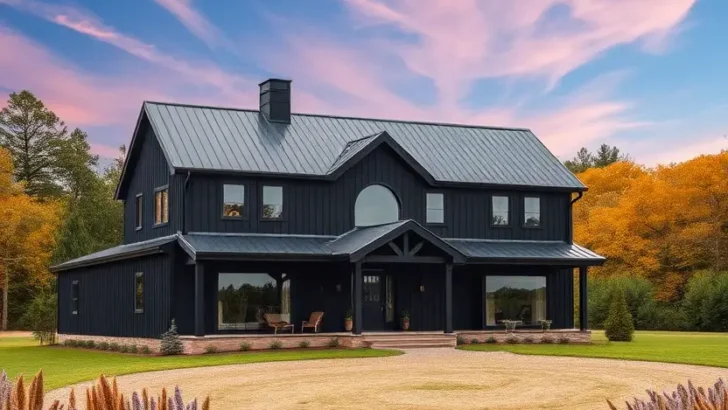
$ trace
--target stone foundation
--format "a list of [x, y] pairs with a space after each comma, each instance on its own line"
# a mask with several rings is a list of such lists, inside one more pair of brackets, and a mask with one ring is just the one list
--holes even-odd
[[485, 343], [489, 339], [494, 338], [497, 343], [509, 343], [509, 339], [514, 338], [520, 343], [541, 343], [543, 338], [547, 337], [552, 339], [551, 343], [562, 343], [562, 339], [568, 340], [568, 343], [581, 344], [586, 344], [591, 343], [591, 331], [582, 331], [576, 330], [550, 330], [545, 332], [540, 330], [518, 330], [506, 334], [504, 330], [482, 331], [460, 331], [456, 332], [459, 337], [463, 338], [466, 343], [470, 344], [473, 340], [477, 340], [477, 343]]
[[[275, 335], [271, 334], [251, 335], [212, 335], [203, 337], [187, 336], [180, 336], [185, 354], [193, 355], [206, 353], [209, 348], [214, 348], [216, 352], [223, 352], [242, 351], [241, 347], [245, 342], [250, 350], [263, 350], [270, 349], [276, 341], [280, 343], [280, 349], [301, 348], [301, 342], [308, 341], [308, 348], [323, 348], [328, 347], [332, 340], [337, 337], [340, 347], [347, 348], [369, 347], [362, 337], [348, 333], [339, 334], [281, 334]], [[120, 337], [63, 334], [58, 334], [57, 342], [61, 344], [66, 340], [86, 341], [92, 340], [97, 344], [102, 342], [115, 343], [122, 345], [135, 345], [139, 348], [147, 345], [153, 353], [158, 354], [160, 350], [161, 340], [155, 339]]]

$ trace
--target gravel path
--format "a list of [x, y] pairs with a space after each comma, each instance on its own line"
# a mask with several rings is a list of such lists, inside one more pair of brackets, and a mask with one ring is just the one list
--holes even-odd
[[[472, 352], [449, 349], [419, 349], [394, 357], [248, 364], [142, 373], [119, 377], [118, 382], [125, 393], [147, 387], [156, 392], [166, 387], [180, 386], [186, 398], [211, 396], [213, 410], [244, 409], [475, 409], [606, 409], [606, 398], [621, 401], [636, 395], [643, 396], [646, 388], [666, 389], [691, 379], [695, 383], [706, 386], [728, 375], [728, 369], [683, 365], [616, 360], [517, 355], [504, 352]], [[67, 397], [69, 388], [48, 392], [47, 400]], [[81, 394], [87, 384], [74, 386]]]

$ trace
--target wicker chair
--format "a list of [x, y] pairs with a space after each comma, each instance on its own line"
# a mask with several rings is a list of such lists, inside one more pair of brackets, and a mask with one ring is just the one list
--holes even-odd
[[313, 328], [315, 333], [317, 333], [318, 329], [323, 317], [324, 312], [312, 312], [308, 320], [302, 322], [301, 329], [301, 333], [303, 333], [305, 328]]

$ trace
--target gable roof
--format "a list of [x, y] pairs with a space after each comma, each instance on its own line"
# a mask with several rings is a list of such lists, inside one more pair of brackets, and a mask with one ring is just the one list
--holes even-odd
[[291, 124], [269, 122], [255, 110], [206, 107], [154, 102], [144, 102], [142, 115], [146, 115], [172, 169], [257, 174], [274, 174], [298, 177], [333, 179], [339, 170], [361, 158], [360, 154], [385, 142], [424, 176], [430, 176], [432, 185], [467, 184], [506, 187], [532, 187], [568, 191], [581, 191], [587, 189], [538, 139], [530, 130], [328, 116], [304, 114], [291, 114]]

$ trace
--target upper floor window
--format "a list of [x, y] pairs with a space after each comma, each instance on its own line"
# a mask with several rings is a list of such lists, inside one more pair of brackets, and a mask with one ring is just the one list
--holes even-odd
[[168, 223], [168, 187], [160, 187], [155, 190], [155, 225], [159, 225]]
[[263, 192], [262, 213], [263, 219], [281, 219], [283, 216], [283, 187], [279, 186], [263, 186]]
[[529, 227], [537, 227], [541, 226], [540, 209], [540, 202], [541, 202], [539, 197], [524, 197], [524, 226]]
[[137, 272], [135, 275], [135, 313], [142, 313], [144, 308], [144, 276], [143, 272]]
[[243, 216], [245, 201], [245, 186], [243, 185], [223, 184], [223, 217], [230, 218], [242, 218]]
[[72, 283], [71, 292], [71, 298], [72, 314], [76, 315], [77, 313], [78, 315], [79, 307], [79, 281], [75, 279]]
[[492, 196], [492, 209], [491, 224], [495, 226], [509, 226], [509, 197], [505, 196]]
[[138, 230], [142, 229], [143, 225], [143, 195], [141, 194], [137, 194], [136, 197], [135, 209], [136, 229]]
[[361, 191], [356, 200], [355, 205], [355, 224], [357, 227], [378, 225], [398, 221], [400, 212], [399, 203], [393, 192], [389, 189], [381, 185], [370, 185]]
[[440, 193], [426, 193], [426, 223], [444, 223], [444, 194]]

